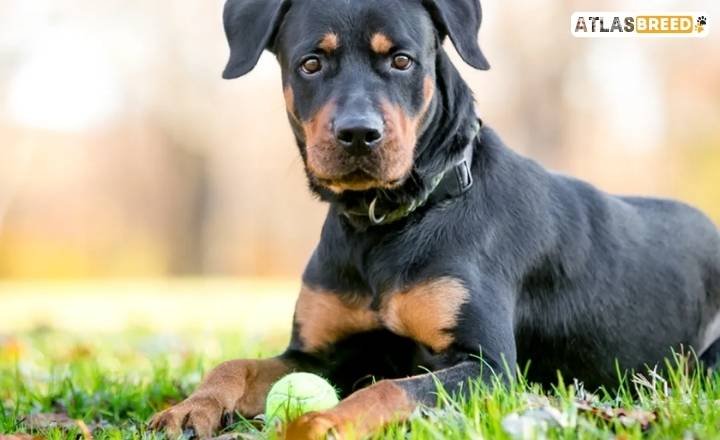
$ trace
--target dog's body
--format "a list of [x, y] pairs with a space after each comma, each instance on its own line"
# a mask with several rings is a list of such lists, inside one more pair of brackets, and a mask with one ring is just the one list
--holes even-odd
[[[232, 53], [225, 77], [237, 77], [252, 69], [264, 47], [273, 50], [281, 61], [288, 112], [313, 190], [331, 205], [319, 244], [308, 265], [295, 314], [293, 336], [288, 350], [278, 358], [260, 361], [231, 361], [215, 369], [192, 397], [155, 417], [153, 426], [175, 432], [186, 426], [207, 437], [218, 426], [224, 412], [238, 411], [250, 417], [261, 412], [269, 385], [288, 371], [305, 370], [325, 375], [349, 397], [329, 412], [308, 414], [286, 428], [287, 438], [317, 438], [330, 431], [367, 433], [390, 421], [405, 418], [419, 404], [435, 404], [436, 378], [451, 392], [461, 392], [470, 378], [489, 380], [496, 374], [510, 376], [529, 363], [529, 379], [552, 384], [558, 371], [591, 387], [616, 384], [618, 369], [639, 369], [661, 363], [674, 349], [694, 349], [712, 363], [720, 353], [716, 317], [720, 308], [720, 233], [700, 212], [679, 203], [652, 199], [612, 197], [576, 180], [550, 173], [506, 148], [489, 127], [480, 127], [474, 113], [472, 95], [439, 44], [449, 35], [465, 61], [480, 69], [488, 66], [475, 40], [481, 13], [476, 1], [408, 0], [352, 2], [292, 0], [230, 0], [226, 9], [226, 25]], [[369, 387], [374, 378], [388, 378]]]
[[[549, 384], [556, 380], [558, 369], [565, 377], [582, 379], [588, 387], [616, 385], [618, 376], [615, 359], [623, 369], [639, 369], [661, 363], [675, 349], [694, 347], [700, 353], [718, 336], [706, 333], [720, 305], [720, 243], [716, 227], [699, 212], [683, 204], [665, 200], [611, 197], [580, 181], [550, 173], [507, 149], [490, 129], [482, 129], [477, 146], [473, 188], [460, 199], [425, 210], [408, 224], [357, 233], [344, 227], [342, 217], [331, 212], [324, 227], [322, 238], [305, 276], [305, 283], [321, 291], [349, 293], [379, 304], [394, 292], [438, 278], [457, 278], [471, 292], [458, 317], [459, 325], [451, 330], [458, 350], [470, 356], [481, 346], [486, 361], [499, 362], [502, 353], [511, 366], [530, 363], [529, 379]], [[441, 359], [422, 365], [436, 369], [446, 366]]]

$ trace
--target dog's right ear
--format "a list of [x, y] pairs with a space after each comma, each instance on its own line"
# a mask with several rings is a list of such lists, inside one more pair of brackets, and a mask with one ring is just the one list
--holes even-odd
[[289, 6], [289, 0], [227, 0], [224, 10], [224, 26], [226, 35], [230, 48], [230, 57], [227, 65], [223, 73], [223, 78], [228, 79], [237, 78], [246, 74], [254, 68], [263, 52], [267, 48], [272, 44], [272, 40]]

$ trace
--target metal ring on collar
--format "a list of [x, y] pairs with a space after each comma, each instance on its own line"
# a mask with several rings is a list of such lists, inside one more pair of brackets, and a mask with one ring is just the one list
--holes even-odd
[[383, 215], [382, 217], [378, 218], [375, 213], [376, 202], [377, 202], [378, 197], [375, 197], [371, 203], [370, 203], [368, 212], [368, 216], [371, 222], [375, 225], [379, 225], [383, 223], [386, 219], [388, 215]]

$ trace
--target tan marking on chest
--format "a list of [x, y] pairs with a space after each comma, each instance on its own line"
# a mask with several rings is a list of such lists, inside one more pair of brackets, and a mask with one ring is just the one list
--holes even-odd
[[369, 300], [345, 301], [340, 295], [330, 292], [316, 291], [304, 285], [296, 304], [295, 320], [299, 327], [298, 330], [305, 349], [311, 352], [321, 350], [351, 335], [381, 328], [378, 314], [372, 311], [369, 306]]
[[386, 327], [396, 334], [410, 338], [431, 348], [436, 352], [440, 352], [448, 348], [453, 341], [450, 331], [456, 327], [461, 308], [469, 299], [469, 292], [459, 280], [447, 277], [443, 277], [417, 285], [391, 295], [381, 309], [382, 319]]

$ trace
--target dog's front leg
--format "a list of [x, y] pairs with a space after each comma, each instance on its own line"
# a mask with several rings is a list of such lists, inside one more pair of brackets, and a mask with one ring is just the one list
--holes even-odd
[[284, 433], [286, 439], [298, 440], [323, 439], [330, 433], [343, 440], [354, 440], [363, 438], [390, 423], [406, 420], [419, 405], [435, 406], [437, 398], [437, 387], [438, 381], [448, 392], [467, 391], [467, 380], [481, 375], [482, 365], [479, 360], [471, 360], [443, 370], [404, 379], [384, 380], [352, 394], [333, 409], [322, 412], [309, 413], [288, 425]]
[[264, 401], [270, 387], [276, 380], [294, 369], [294, 364], [287, 356], [261, 360], [236, 360], [224, 362], [210, 372], [195, 392], [182, 402], [154, 416], [150, 423], [151, 429], [163, 430], [174, 438], [180, 435], [184, 429], [192, 429], [200, 439], [210, 437], [220, 425], [224, 415], [238, 412], [245, 416], [251, 417], [261, 413], [264, 408]]
[[425, 374], [402, 379], [384, 380], [352, 394], [328, 411], [309, 413], [289, 424], [284, 431], [285, 439], [296, 440], [323, 439], [329, 433], [334, 433], [335, 437], [345, 440], [362, 438], [390, 423], [405, 420], [419, 405], [432, 406], [437, 404], [437, 386], [438, 382], [450, 394], [467, 393], [470, 380], [479, 379], [491, 385], [497, 376], [507, 381], [515, 373], [516, 352], [512, 320], [511, 296], [502, 294], [500, 289], [478, 289], [459, 308], [449, 307], [453, 302], [452, 284], [446, 281], [426, 285], [423, 289], [404, 292], [397, 307], [389, 306], [386, 317], [390, 327], [432, 348], [447, 367]]
[[209, 438], [220, 426], [224, 415], [238, 412], [245, 417], [253, 417], [264, 411], [266, 397], [272, 384], [284, 375], [294, 371], [309, 371], [325, 375], [323, 362], [316, 356], [343, 336], [374, 328], [378, 325], [371, 313], [360, 307], [353, 307], [343, 304], [337, 295], [314, 292], [309, 287], [303, 287], [296, 304], [294, 328], [289, 348], [279, 357], [262, 360], [237, 360], [225, 362], [210, 372], [195, 392], [184, 401], [154, 416], [150, 422], [150, 429], [164, 431], [175, 438], [186, 429], [192, 429], [199, 438]]

